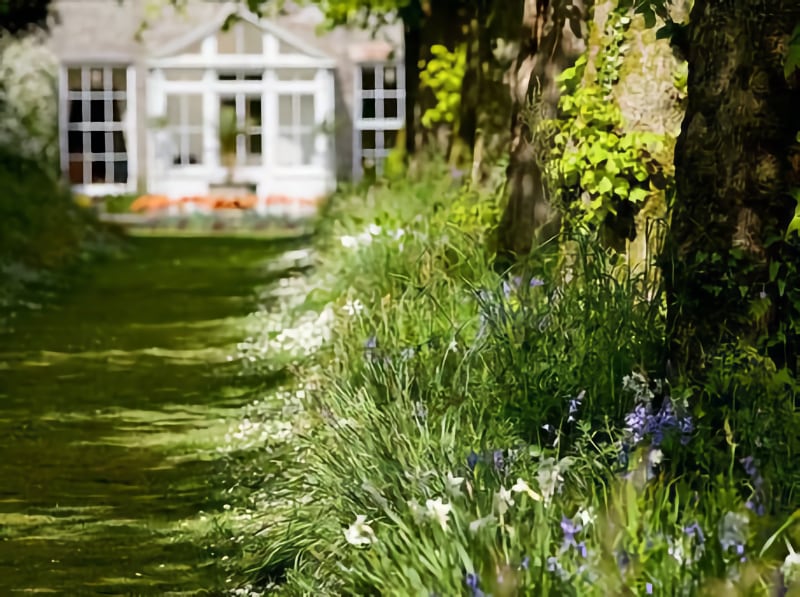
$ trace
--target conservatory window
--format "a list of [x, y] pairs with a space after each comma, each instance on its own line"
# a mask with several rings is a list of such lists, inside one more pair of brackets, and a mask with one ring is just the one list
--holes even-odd
[[202, 94], [168, 94], [167, 99], [167, 128], [170, 134], [172, 152], [171, 159], [173, 165], [178, 166], [201, 164], [203, 156], [203, 113]]
[[242, 93], [220, 98], [220, 117], [221, 121], [235, 122], [236, 131], [235, 143], [236, 164], [259, 165], [263, 162], [262, 136], [263, 132], [262, 123], [262, 95], [257, 95]]
[[281, 93], [278, 97], [278, 139], [279, 145], [276, 152], [276, 160], [279, 165], [286, 166], [306, 165], [311, 163], [314, 150], [315, 132], [314, 95], [297, 93], [291, 94]]
[[70, 182], [76, 185], [83, 185], [95, 183], [113, 183], [124, 184], [128, 182], [128, 153], [125, 136], [125, 120], [127, 105], [127, 71], [125, 67], [84, 67], [68, 68], [66, 73], [67, 91], [66, 139], [67, 171]]
[[354, 151], [354, 172], [357, 178], [367, 170], [382, 172], [384, 160], [395, 147], [399, 130], [403, 128], [405, 115], [405, 96], [402, 66], [385, 63], [361, 64], [356, 71], [355, 126]]

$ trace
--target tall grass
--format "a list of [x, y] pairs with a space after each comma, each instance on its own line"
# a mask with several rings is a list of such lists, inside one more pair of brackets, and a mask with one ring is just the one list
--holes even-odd
[[[588, 234], [562, 239], [557, 250], [542, 250], [510, 272], [496, 272], [481, 223], [492, 199], [464, 190], [443, 172], [420, 181], [398, 181], [335, 197], [325, 218], [309, 304], [324, 305], [333, 313], [328, 343], [299, 369], [307, 384], [301, 417], [305, 423], [269, 461], [281, 471], [263, 490], [276, 498], [262, 508], [257, 537], [247, 546], [262, 582], [272, 581], [278, 594], [353, 595], [738, 595], [800, 590], [793, 548], [800, 545], [800, 527], [791, 505], [772, 499], [784, 481], [772, 462], [786, 458], [780, 453], [751, 451], [743, 420], [732, 415], [717, 433], [707, 413], [713, 389], [673, 387], [663, 378], [664, 306], [652, 271], [632, 271], [623, 258], [603, 250]], [[796, 428], [797, 412], [784, 409], [781, 434]], [[752, 385], [775, 397], [783, 391], [751, 377]], [[784, 462], [782, 470], [797, 475], [798, 464]], [[720, 370], [719, 379], [731, 381], [732, 369]]]

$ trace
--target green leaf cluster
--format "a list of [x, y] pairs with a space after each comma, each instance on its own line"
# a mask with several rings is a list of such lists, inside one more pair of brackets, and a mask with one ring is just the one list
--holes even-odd
[[624, 59], [624, 35], [631, 21], [628, 11], [617, 11], [610, 16], [606, 34], [611, 40], [598, 55], [594, 64], [590, 64], [588, 52], [580, 57], [572, 67], [565, 69], [558, 79], [560, 87], [559, 118], [541, 123], [540, 130], [549, 129], [552, 143], [545, 167], [555, 202], [575, 223], [598, 225], [617, 214], [621, 206], [626, 205], [636, 211], [652, 196], [663, 191], [671, 182], [668, 164], [661, 163], [656, 157], [662, 150], [667, 140], [664, 135], [628, 129], [613, 95], [613, 88], [619, 77], [619, 71]]
[[426, 110], [421, 119], [423, 125], [429, 128], [441, 123], [453, 124], [457, 123], [461, 100], [461, 87], [466, 68], [466, 47], [462, 46], [453, 51], [442, 45], [437, 44], [431, 47], [432, 58], [425, 63], [421, 64], [420, 81], [422, 87], [430, 89], [434, 94], [436, 101], [435, 106]]

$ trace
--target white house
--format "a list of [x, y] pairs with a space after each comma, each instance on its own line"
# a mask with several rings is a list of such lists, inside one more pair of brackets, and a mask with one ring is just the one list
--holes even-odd
[[[146, 0], [56, 0], [57, 22], [48, 41], [60, 62], [60, 147], [63, 170], [77, 192], [98, 195], [139, 192], [174, 197], [207, 195], [222, 186], [247, 186], [257, 197], [278, 196], [315, 199], [334, 190], [337, 179], [359, 177], [364, 162], [380, 163], [393, 147], [404, 122], [405, 101], [402, 66], [402, 32], [396, 28], [383, 28], [374, 36], [359, 30], [339, 29], [316, 35], [323, 16], [314, 7], [288, 7], [263, 19], [249, 12], [240, 4], [192, 0], [181, 11], [169, 6], [156, 9]], [[223, 154], [220, 139], [220, 119], [236, 119], [235, 154]]]

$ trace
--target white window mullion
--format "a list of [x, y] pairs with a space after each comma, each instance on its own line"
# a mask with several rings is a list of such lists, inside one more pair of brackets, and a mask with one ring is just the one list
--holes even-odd
[[[262, 107], [262, 160], [267, 174], [271, 174], [276, 166], [275, 149], [278, 145], [279, 133], [278, 129], [281, 123], [279, 122], [278, 95], [275, 90], [275, 83], [277, 79], [276, 72], [270, 68], [265, 74]], [[265, 40], [265, 47], [268, 52], [272, 51], [271, 46], [273, 42], [277, 53], [277, 41], [271, 34], [268, 38], [270, 46]]]
[[137, 113], [137, 105], [136, 101], [137, 95], [135, 66], [131, 65], [126, 70], [126, 87], [124, 99], [125, 103], [125, 112], [121, 115], [122, 121], [122, 128], [125, 138], [125, 142], [127, 169], [127, 185], [129, 190], [133, 190], [137, 188], [138, 184], [138, 142]]
[[220, 167], [219, 122], [220, 96], [213, 90], [212, 85], [216, 78], [216, 71], [209, 69], [205, 73], [203, 83], [204, 83], [203, 100], [203, 131], [204, 163], [212, 170]]

